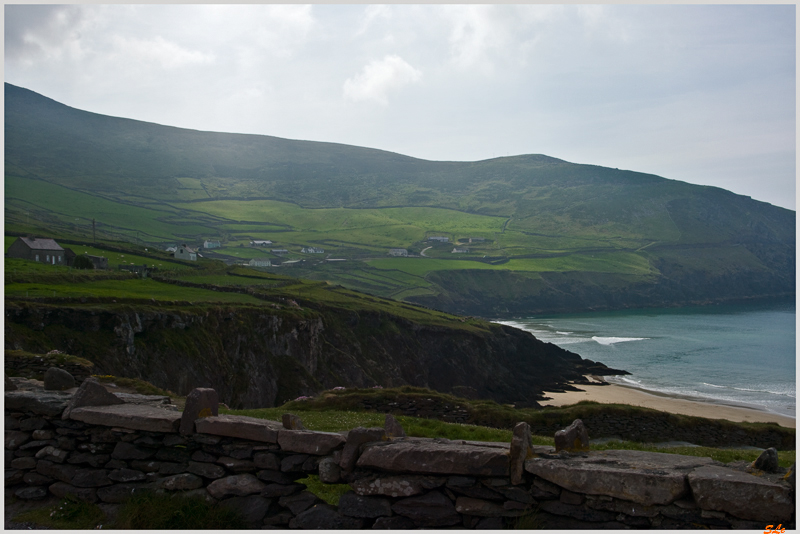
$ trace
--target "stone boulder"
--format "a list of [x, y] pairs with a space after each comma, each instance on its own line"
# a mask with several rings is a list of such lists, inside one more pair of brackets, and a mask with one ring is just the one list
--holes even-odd
[[345, 472], [349, 472], [353, 470], [357, 461], [361, 445], [371, 442], [385, 441], [386, 437], [386, 433], [384, 429], [378, 428], [370, 428], [358, 427], [351, 430], [348, 434], [344, 448], [341, 455], [340, 466]]
[[283, 430], [278, 433], [278, 443], [283, 451], [321, 456], [328, 455], [337, 449], [343, 447], [346, 441], [345, 437], [338, 433], [297, 430]]
[[272, 443], [278, 443], [278, 434], [282, 427], [280, 423], [246, 416], [218, 415], [195, 420], [195, 428], [197, 433], [218, 436], [236, 437], [242, 439]]
[[298, 416], [291, 414], [282, 414], [282, 423], [284, 428], [288, 430], [306, 430], [301, 420]]
[[791, 493], [791, 489], [788, 485], [776, 484], [757, 476], [724, 467], [708, 465], [694, 470], [687, 477], [695, 501], [703, 510], [720, 511], [745, 520], [760, 521], [771, 524], [786, 523], [790, 521], [795, 508]]
[[373, 468], [389, 471], [422, 474], [434, 474], [480, 476], [509, 476], [509, 450], [502, 448], [467, 444], [462, 442], [407, 439], [396, 442], [392, 441], [364, 445], [364, 449], [356, 464], [358, 467]]
[[391, 503], [388, 499], [381, 497], [372, 497], [359, 495], [353, 492], [348, 492], [340, 497], [338, 508], [341, 514], [351, 517], [368, 518], [388, 517], [392, 515]]
[[358, 518], [348, 517], [341, 514], [332, 506], [326, 503], [322, 503], [314, 506], [309, 509], [302, 512], [294, 518], [290, 520], [289, 525], [291, 529], [337, 529], [358, 530], [362, 529], [364, 525], [364, 521]]
[[570, 426], [555, 433], [555, 444], [556, 452], [564, 450], [570, 452], [589, 451], [589, 437], [588, 432], [581, 419], [576, 419]]
[[11, 411], [26, 412], [53, 417], [61, 415], [72, 395], [69, 393], [59, 391], [25, 390], [21, 389], [16, 391], [6, 391], [4, 396], [5, 402], [4, 409]]
[[397, 501], [392, 507], [393, 512], [399, 515], [407, 517], [420, 527], [441, 527], [459, 524], [462, 520], [452, 501], [439, 491], [434, 490], [423, 495], [411, 497]]
[[123, 404], [125, 402], [112, 393], [92, 378], [86, 378], [75, 393], [68, 402], [62, 414], [62, 419], [68, 419], [73, 409], [86, 406], [99, 406]]
[[230, 496], [245, 496], [255, 494], [259, 494], [266, 486], [263, 482], [259, 481], [253, 474], [241, 474], [231, 476], [216, 480], [207, 486], [207, 490], [210, 495], [216, 499], [220, 499]]
[[763, 451], [756, 460], [752, 463], [752, 467], [770, 473], [775, 473], [779, 472], [778, 456], [777, 451], [773, 446]]
[[62, 369], [55, 367], [50, 367], [44, 374], [43, 381], [45, 390], [50, 390], [61, 391], [75, 387], [75, 380], [72, 374]]
[[385, 414], [385, 420], [384, 429], [386, 437], [390, 438], [394, 438], [405, 437], [406, 435], [403, 428], [400, 424], [395, 417], [390, 414]]
[[428, 490], [440, 487], [444, 485], [446, 481], [446, 477], [431, 477], [402, 475], [400, 476], [386, 476], [358, 479], [349, 484], [356, 494], [363, 496], [378, 495], [383, 495], [393, 497], [408, 497], [420, 494]]
[[580, 456], [557, 458], [534, 458], [525, 462], [526, 471], [571, 492], [596, 495], [604, 495], [645, 505], [661, 505], [671, 503], [689, 493], [687, 474], [699, 467], [713, 464], [712, 458], [682, 456], [655, 452], [616, 450], [592, 451]]
[[182, 435], [187, 435], [194, 434], [195, 430], [195, 420], [218, 415], [219, 401], [217, 392], [211, 388], [195, 388], [188, 394], [182, 416], [179, 430]]
[[4, 390], [7, 391], [15, 391], [18, 389], [16, 385], [8, 376], [8, 375], [4, 373], [5, 379], [5, 385]]

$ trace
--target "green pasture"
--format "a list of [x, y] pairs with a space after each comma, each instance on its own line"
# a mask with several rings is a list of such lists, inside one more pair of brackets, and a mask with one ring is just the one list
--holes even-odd
[[347, 241], [368, 244], [377, 239], [382, 239], [381, 245], [389, 241], [396, 245], [422, 240], [427, 233], [475, 235], [490, 235], [501, 230], [506, 218], [472, 214], [447, 209], [421, 207], [353, 209], [347, 208], [305, 209], [292, 203], [264, 200], [243, 201], [233, 200], [220, 200], [197, 203], [178, 203], [174, 205], [182, 208], [210, 214], [233, 221], [254, 222], [288, 225], [296, 232], [304, 232], [308, 235], [325, 235], [326, 239], [337, 240], [346, 236]]
[[581, 254], [574, 254], [549, 258], [529, 258], [513, 259], [503, 264], [493, 265], [477, 261], [461, 260], [455, 259], [451, 260], [431, 258], [384, 258], [366, 261], [372, 267], [383, 270], [397, 270], [423, 278], [428, 272], [443, 270], [505, 270], [535, 272], [556, 272], [579, 271], [634, 274], [645, 274], [656, 273], [646, 258], [636, 253], [614, 252], [615, 253]]
[[263, 305], [264, 302], [247, 295], [184, 287], [158, 282], [151, 279], [128, 279], [124, 280], [100, 280], [91, 282], [63, 284], [53, 283], [11, 283], [5, 285], [5, 297], [99, 297], [143, 299], [152, 299], [164, 301], [217, 302], [257, 305]]
[[47, 182], [29, 180], [7, 175], [5, 179], [5, 200], [7, 205], [13, 205], [20, 209], [29, 211], [31, 217], [36, 217], [37, 211], [57, 216], [65, 224], [75, 225], [91, 229], [92, 219], [96, 220], [100, 231], [106, 226], [112, 226], [114, 230], [134, 236], [139, 232], [141, 239], [166, 240], [174, 239], [174, 235], [185, 235], [209, 233], [211, 228], [196, 224], [172, 224], [158, 220], [178, 215], [168, 207], [153, 209], [131, 205], [77, 191]]

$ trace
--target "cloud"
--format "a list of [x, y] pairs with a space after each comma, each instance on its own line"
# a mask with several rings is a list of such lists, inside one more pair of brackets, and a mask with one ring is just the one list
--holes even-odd
[[30, 61], [42, 56], [61, 56], [63, 51], [73, 48], [74, 43], [80, 39], [80, 29], [84, 20], [84, 12], [81, 6], [46, 5], [6, 5], [5, 10], [5, 27], [4, 40], [6, 60], [15, 60]]
[[117, 36], [115, 40], [116, 47], [125, 55], [127, 60], [134, 60], [146, 64], [160, 67], [164, 69], [171, 69], [183, 66], [190, 65], [213, 63], [215, 58], [212, 54], [207, 54], [189, 49], [167, 40], [159, 36], [150, 39], [128, 38]]
[[353, 101], [361, 101], [372, 100], [384, 105], [388, 103], [387, 96], [389, 92], [419, 81], [423, 73], [396, 55], [387, 55], [382, 60], [369, 62], [360, 73], [346, 80], [343, 87], [344, 96]]

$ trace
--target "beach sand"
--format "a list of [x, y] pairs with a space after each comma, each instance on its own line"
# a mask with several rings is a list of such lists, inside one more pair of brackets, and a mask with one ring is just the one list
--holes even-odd
[[796, 428], [796, 420], [790, 417], [759, 410], [692, 400], [646, 392], [641, 389], [610, 383], [606, 385], [575, 385], [585, 391], [575, 391], [560, 393], [544, 393], [552, 399], [540, 401], [541, 406], [563, 406], [577, 403], [584, 400], [595, 401], [601, 403], [625, 404], [644, 407], [672, 413], [702, 417], [712, 419], [722, 419], [739, 422], [775, 422], [784, 427]]

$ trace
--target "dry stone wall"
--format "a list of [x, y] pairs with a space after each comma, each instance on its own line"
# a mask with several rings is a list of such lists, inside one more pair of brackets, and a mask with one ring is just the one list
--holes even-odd
[[[31, 382], [13, 378], [17, 390], [5, 392], [5, 489], [21, 500], [70, 495], [89, 502], [120, 503], [139, 491], [193, 494], [239, 511], [252, 528], [400, 529], [423, 528], [501, 528], [520, 522], [530, 528], [743, 528], [763, 530], [768, 524], [794, 527], [794, 485], [778, 475], [755, 476], [708, 459], [634, 451], [555, 452], [552, 448], [530, 445], [530, 428], [523, 422], [515, 427], [512, 443], [493, 443], [407, 437], [389, 415], [386, 428], [357, 428], [340, 434], [305, 430], [297, 418], [286, 417], [283, 422], [216, 414], [216, 396], [210, 390], [198, 391], [184, 412], [146, 399], [108, 404], [108, 397], [93, 393], [92, 379], [85, 381], [77, 391], [44, 391]], [[297, 481], [311, 474], [330, 484], [349, 484], [351, 490], [335, 506], [327, 505]]]

